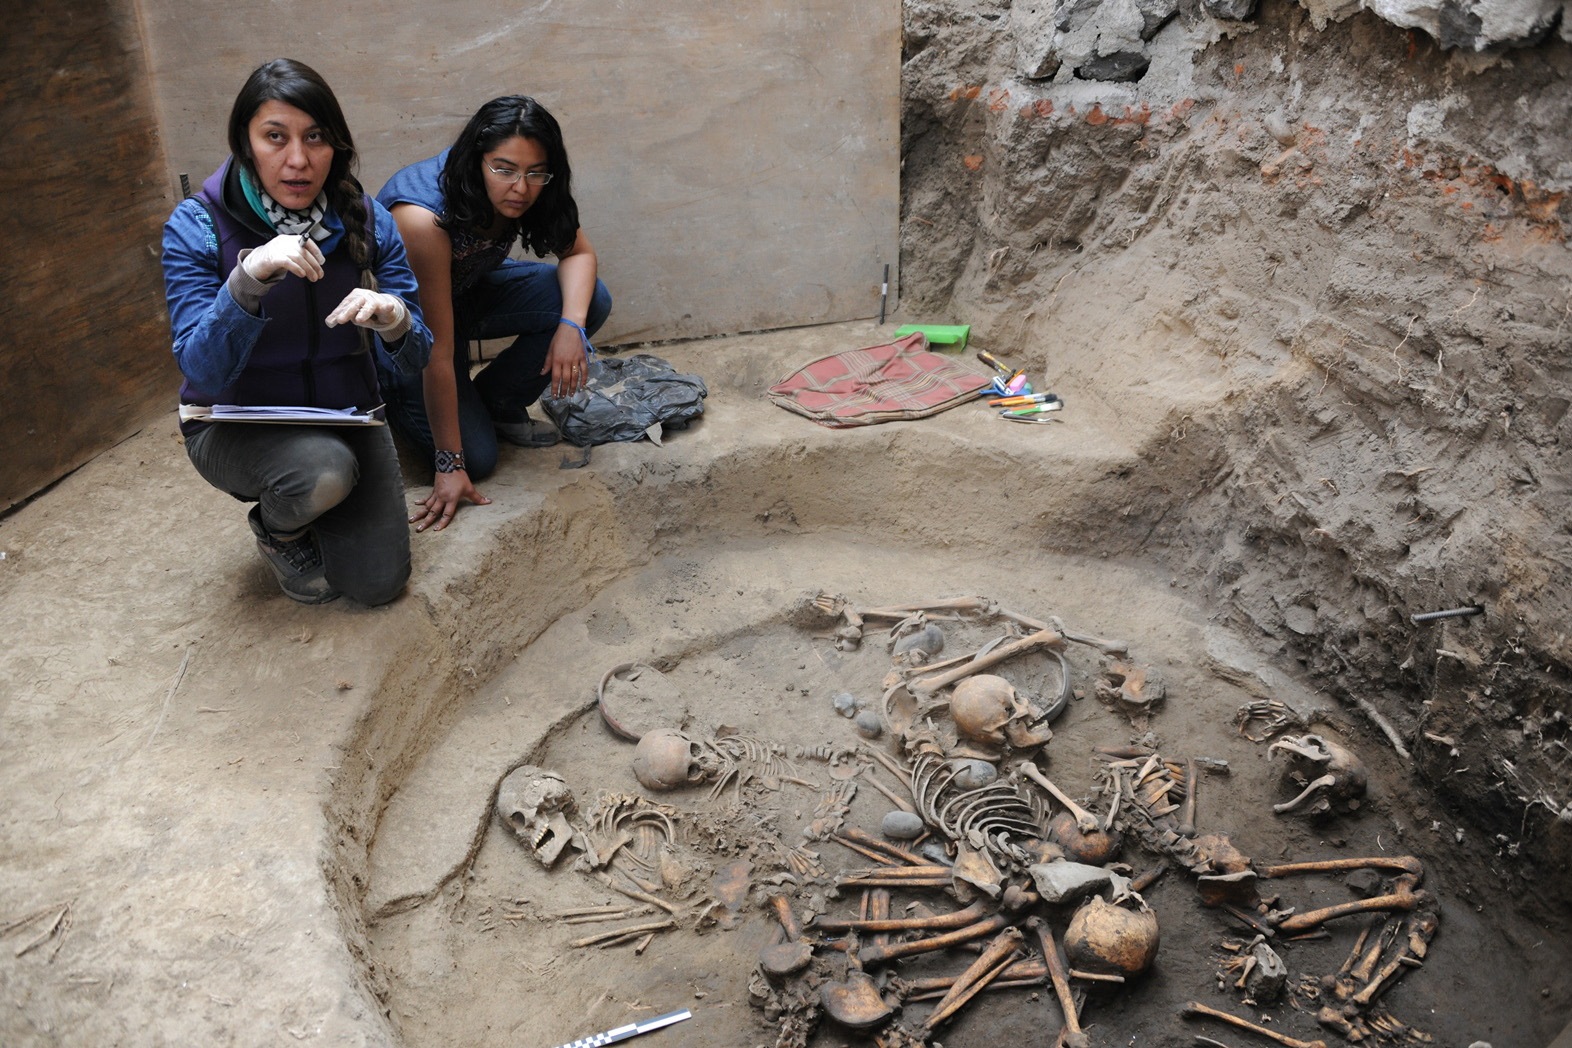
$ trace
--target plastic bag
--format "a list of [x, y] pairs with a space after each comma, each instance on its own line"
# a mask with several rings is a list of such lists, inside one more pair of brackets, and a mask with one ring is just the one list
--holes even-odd
[[581, 447], [620, 441], [633, 441], [645, 436], [653, 426], [682, 424], [702, 414], [707, 388], [699, 375], [678, 374], [666, 360], [649, 354], [637, 354], [626, 357], [598, 357], [589, 364], [589, 377], [583, 389], [567, 398], [542, 397], [541, 404], [566, 441]]

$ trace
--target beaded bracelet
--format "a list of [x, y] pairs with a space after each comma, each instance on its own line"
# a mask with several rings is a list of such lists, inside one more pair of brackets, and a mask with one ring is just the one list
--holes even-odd
[[435, 473], [448, 473], [465, 469], [464, 456], [462, 451], [450, 451], [439, 449], [435, 450]]

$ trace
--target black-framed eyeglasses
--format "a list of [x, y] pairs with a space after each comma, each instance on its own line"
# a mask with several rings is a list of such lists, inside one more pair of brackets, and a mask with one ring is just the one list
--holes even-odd
[[506, 184], [516, 184], [522, 177], [529, 185], [543, 186], [549, 183], [553, 177], [553, 172], [535, 171], [522, 172], [511, 169], [500, 169], [485, 163], [486, 168], [500, 181]]

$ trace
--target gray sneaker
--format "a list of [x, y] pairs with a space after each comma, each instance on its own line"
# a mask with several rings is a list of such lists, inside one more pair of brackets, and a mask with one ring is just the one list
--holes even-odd
[[292, 538], [282, 538], [268, 531], [262, 523], [259, 506], [253, 506], [248, 515], [248, 521], [257, 541], [258, 549], [272, 570], [284, 594], [297, 602], [308, 604], [323, 604], [336, 599], [341, 595], [326, 581], [323, 561], [308, 530], [303, 529]]
[[547, 421], [534, 419], [526, 415], [525, 420], [518, 422], [500, 422], [494, 423], [496, 431], [505, 439], [516, 446], [537, 448], [553, 446], [560, 441], [560, 435], [555, 427]]

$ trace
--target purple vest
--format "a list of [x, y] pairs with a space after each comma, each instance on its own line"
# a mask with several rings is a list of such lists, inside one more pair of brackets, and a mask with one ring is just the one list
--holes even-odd
[[[347, 324], [328, 329], [323, 320], [359, 282], [359, 272], [341, 241], [325, 260], [323, 277], [313, 283], [289, 273], [262, 296], [262, 313], [268, 320], [243, 370], [232, 385], [217, 393], [195, 390], [187, 380], [181, 387], [181, 402], [196, 405], [227, 404], [371, 408], [381, 403], [372, 355], [363, 351], [358, 327]], [[240, 250], [258, 247], [277, 235], [252, 217], [242, 222], [225, 203], [225, 186], [233, 158], [206, 180], [198, 197], [213, 220], [218, 246], [219, 278], [226, 279], [237, 263]], [[375, 244], [374, 212], [370, 199], [366, 198], [368, 243]], [[239, 185], [230, 186], [232, 198], [239, 196]], [[236, 208], [250, 209], [242, 197]]]

